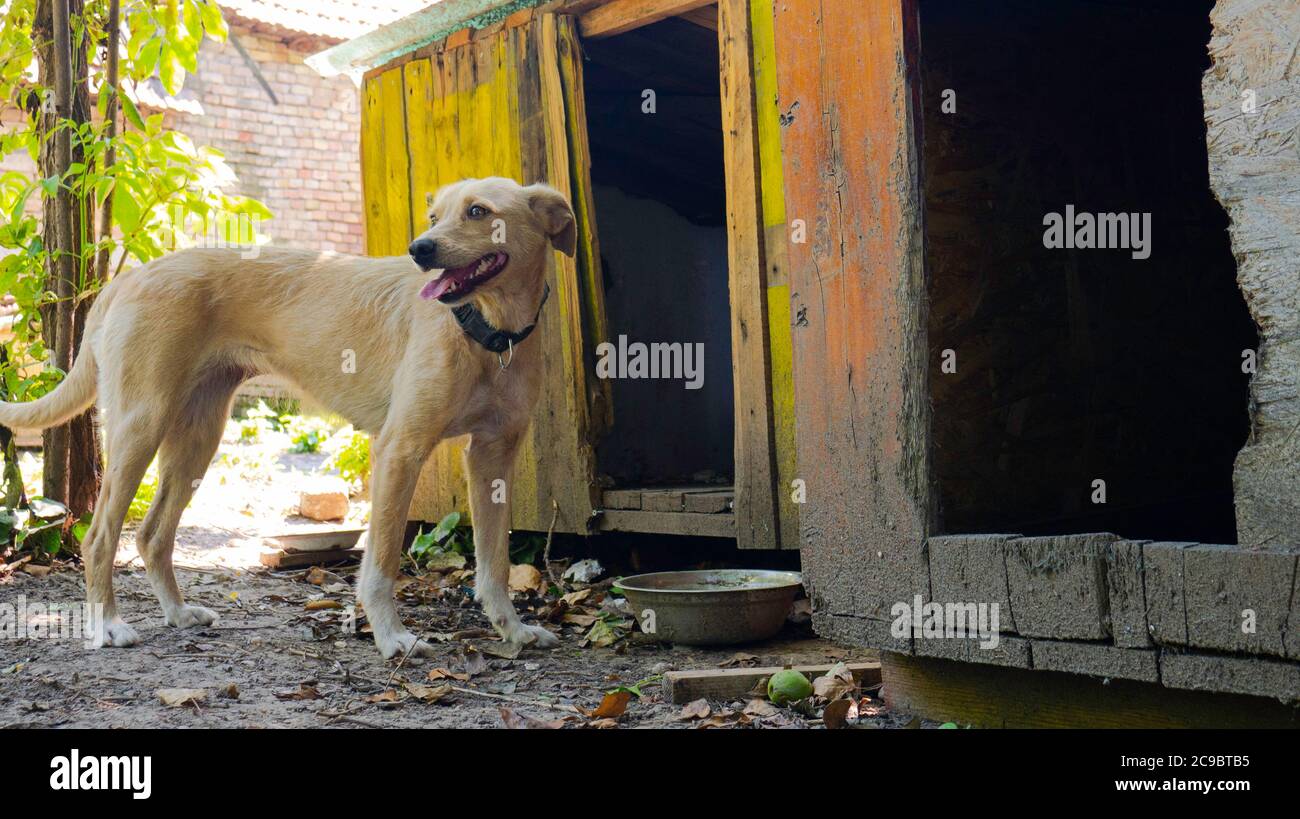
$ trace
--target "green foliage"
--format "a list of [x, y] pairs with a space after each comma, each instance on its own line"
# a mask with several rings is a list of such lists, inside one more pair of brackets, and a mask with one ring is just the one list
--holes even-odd
[[538, 564], [544, 552], [546, 540], [544, 536], [533, 534], [523, 534], [517, 535], [512, 532], [509, 547], [511, 564], [523, 564], [534, 565]]
[[[15, 171], [0, 174], [0, 291], [13, 294], [19, 307], [9, 342], [9, 363], [0, 369], [10, 400], [29, 401], [50, 390], [64, 374], [48, 366], [38, 375], [23, 377], [17, 371], [22, 362], [47, 358], [40, 334], [40, 308], [56, 299], [46, 275], [50, 258], [34, 214], [35, 202], [67, 191], [82, 205], [85, 216], [75, 263], [78, 298], [100, 286], [91, 266], [102, 247], [110, 252], [110, 273], [126, 265], [147, 262], [170, 250], [199, 244], [248, 245], [261, 240], [255, 226], [272, 215], [259, 201], [223, 192], [236, 179], [218, 150], [197, 146], [182, 133], [164, 128], [161, 112], [144, 117], [127, 94], [120, 94], [106, 79], [106, 61], [98, 56], [90, 63], [90, 88], [97, 89], [98, 121], [85, 123], [62, 119], [51, 132], [42, 134], [33, 115], [0, 136], [0, 157], [24, 151], [36, 162], [43, 141], [59, 130], [68, 131], [74, 154], [84, 156], [60, 175], [33, 180]], [[179, 92], [187, 74], [195, 72], [203, 38], [225, 40], [227, 28], [216, 0], [121, 0], [121, 15], [129, 31], [119, 51], [121, 79], [142, 82], [156, 75], [170, 94]], [[53, 100], [52, 89], [33, 79], [33, 23], [36, 0], [10, 0], [0, 19], [0, 105], [34, 113]], [[108, 0], [88, 0], [83, 14], [72, 19], [72, 48], [101, 56], [107, 45]], [[97, 210], [111, 197], [115, 230], [108, 236], [93, 236]], [[112, 137], [105, 116], [112, 97], [119, 101], [125, 123]]]
[[370, 474], [370, 438], [365, 432], [353, 431], [346, 444], [337, 451], [325, 464], [325, 468], [336, 470], [343, 479], [354, 485], [363, 486], [368, 482]]
[[461, 515], [457, 512], [451, 512], [442, 519], [433, 530], [427, 533], [419, 529], [409, 548], [409, 554], [416, 564], [422, 566], [428, 563], [430, 558], [436, 555], [452, 553], [469, 556], [473, 554], [472, 532], [469, 527], [460, 525]]
[[67, 508], [59, 503], [38, 497], [33, 497], [27, 503], [12, 507], [0, 507], [0, 544], [10, 544], [19, 551], [26, 550], [45, 555], [56, 556], [63, 550], [61, 531], [68, 514]]
[[127, 523], [142, 520], [153, 502], [157, 493], [159, 482], [157, 463], [156, 459], [151, 465], [141, 481], [129, 506], [126, 518]]
[[318, 452], [322, 443], [330, 437], [332, 431], [328, 423], [319, 418], [301, 416], [283, 417], [284, 431], [290, 436], [291, 444], [290, 451], [296, 453], [313, 453]]

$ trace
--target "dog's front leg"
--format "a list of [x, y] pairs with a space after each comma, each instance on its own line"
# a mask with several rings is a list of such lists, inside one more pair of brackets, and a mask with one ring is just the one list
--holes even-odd
[[431, 656], [433, 648], [406, 629], [398, 613], [394, 598], [395, 582], [398, 577], [408, 512], [420, 470], [432, 449], [435, 438], [418, 430], [399, 429], [391, 430], [387, 426], [372, 443], [372, 501], [370, 531], [363, 559], [358, 595], [372, 629], [376, 645], [385, 658], [404, 655]]
[[558, 645], [558, 638], [545, 628], [523, 624], [509, 598], [508, 581], [510, 568], [509, 547], [510, 499], [513, 493], [513, 468], [522, 436], [518, 431], [490, 436], [480, 433], [474, 434], [466, 455], [470, 509], [472, 518], [476, 561], [476, 596], [495, 629], [506, 641], [517, 644], [534, 643], [542, 648]]

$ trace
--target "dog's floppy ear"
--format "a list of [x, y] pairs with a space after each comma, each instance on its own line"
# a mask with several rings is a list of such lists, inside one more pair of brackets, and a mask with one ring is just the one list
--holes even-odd
[[528, 187], [528, 200], [530, 207], [542, 226], [554, 247], [570, 257], [574, 256], [576, 251], [576, 218], [568, 201], [564, 195], [547, 185], [537, 184]]

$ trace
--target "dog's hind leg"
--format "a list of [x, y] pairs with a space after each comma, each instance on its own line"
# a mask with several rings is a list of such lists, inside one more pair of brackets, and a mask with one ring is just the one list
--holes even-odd
[[107, 466], [92, 522], [83, 544], [87, 602], [90, 610], [87, 625], [87, 637], [92, 647], [133, 645], [139, 640], [134, 628], [121, 620], [117, 612], [112, 583], [115, 556], [124, 519], [138, 486], [157, 450], [162, 435], [157, 416], [141, 411], [112, 412], [106, 429], [107, 437], [106, 446]]
[[238, 379], [219, 373], [208, 377], [191, 393], [179, 418], [165, 436], [159, 451], [160, 467], [159, 490], [137, 535], [137, 545], [144, 562], [149, 580], [161, 604], [167, 625], [182, 628], [198, 625], [209, 625], [216, 621], [218, 615], [210, 609], [185, 603], [176, 581], [173, 566], [173, 552], [176, 530], [183, 512], [205, 473], [220, 443]]
[[544, 627], [525, 625], [520, 619], [509, 597], [508, 582], [510, 567], [509, 550], [510, 500], [513, 493], [513, 469], [522, 436], [517, 431], [490, 438], [475, 434], [466, 454], [470, 510], [472, 515], [476, 563], [476, 596], [493, 626], [507, 642], [518, 644], [536, 643], [540, 648], [558, 645], [558, 638]]

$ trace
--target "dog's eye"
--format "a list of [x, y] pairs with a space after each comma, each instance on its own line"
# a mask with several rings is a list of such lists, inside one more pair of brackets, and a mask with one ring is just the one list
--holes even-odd
[[436, 226], [438, 219], [436, 215], [429, 215], [429, 223], [431, 227]]
[[488, 213], [487, 209], [480, 205], [473, 205], [468, 209], [467, 214], [469, 218], [476, 219], [480, 219], [486, 216]]

